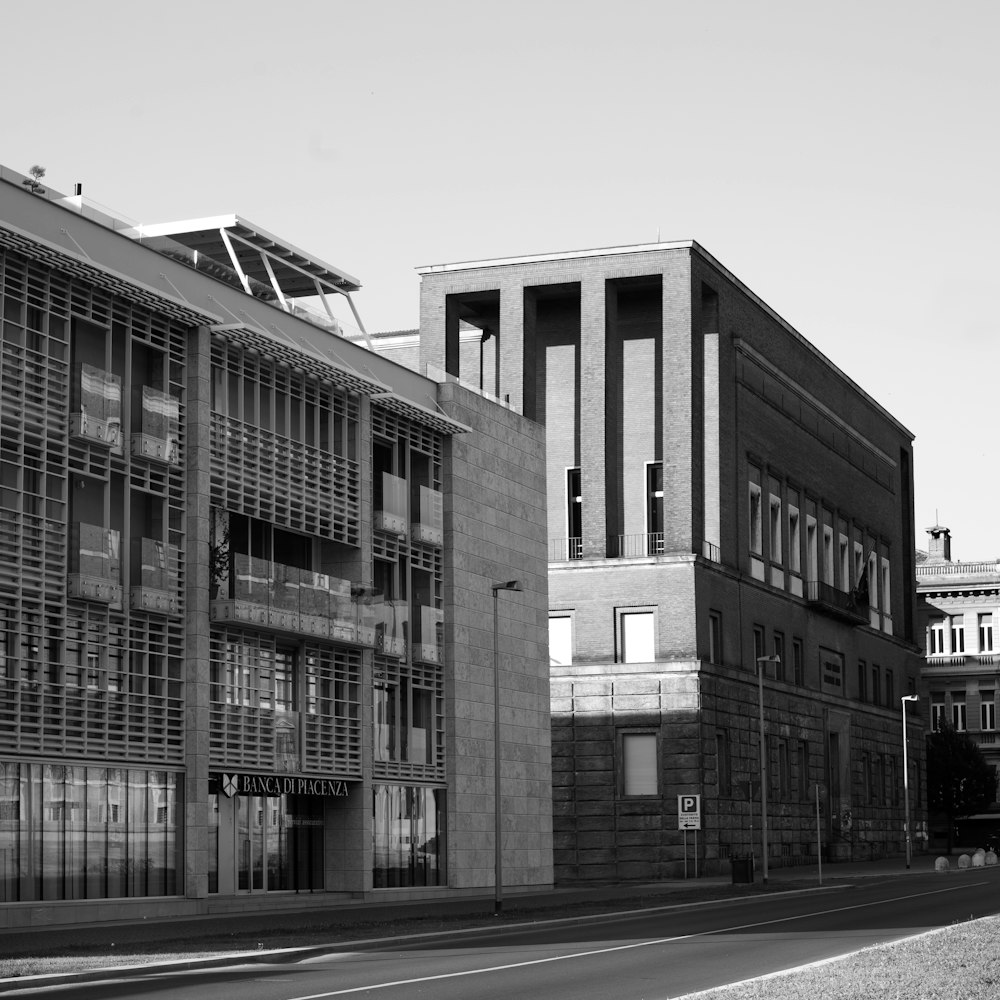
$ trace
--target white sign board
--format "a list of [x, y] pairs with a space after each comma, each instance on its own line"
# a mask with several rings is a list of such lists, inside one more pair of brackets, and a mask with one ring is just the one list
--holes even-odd
[[700, 795], [678, 795], [678, 830], [685, 830], [691, 829], [696, 830], [701, 830], [701, 818]]

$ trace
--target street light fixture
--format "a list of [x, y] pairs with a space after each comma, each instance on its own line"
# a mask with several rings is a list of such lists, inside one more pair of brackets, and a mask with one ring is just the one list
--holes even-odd
[[908, 753], [906, 703], [919, 701], [918, 695], [901, 695], [903, 760], [904, 808], [904, 824], [906, 859], [906, 870], [911, 868], [911, 848], [910, 815], [908, 784]]
[[760, 761], [761, 813], [761, 829], [763, 862], [762, 883], [766, 887], [768, 883], [768, 841], [767, 796], [767, 755], [765, 745], [764, 710], [763, 703], [763, 677], [765, 666], [769, 662], [780, 666], [781, 660], [779, 655], [756, 657], [758, 681], [759, 705], [759, 739]]
[[501, 777], [500, 700], [499, 661], [498, 638], [498, 593], [502, 590], [520, 592], [521, 588], [518, 580], [492, 583], [493, 607], [494, 700], [494, 804], [495, 822], [494, 827], [495, 839], [494, 843], [495, 863], [495, 914], [502, 913], [503, 897], [503, 886], [501, 828]]

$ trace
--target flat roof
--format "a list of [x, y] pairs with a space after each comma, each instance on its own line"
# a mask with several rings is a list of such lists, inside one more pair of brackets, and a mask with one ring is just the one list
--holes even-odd
[[345, 292], [356, 291], [362, 286], [357, 278], [303, 251], [238, 215], [229, 215], [155, 224], [141, 224], [135, 228], [139, 239], [166, 237], [228, 268], [233, 266], [222, 232], [228, 233], [241, 268], [247, 276], [270, 286], [270, 277], [260, 252], [267, 255], [282, 293], [290, 298], [317, 295], [316, 281], [329, 288]]

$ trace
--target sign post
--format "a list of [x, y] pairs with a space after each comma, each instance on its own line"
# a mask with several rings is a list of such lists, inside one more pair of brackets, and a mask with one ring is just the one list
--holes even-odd
[[698, 878], [697, 869], [698, 845], [697, 831], [701, 829], [701, 817], [700, 794], [695, 795], [678, 795], [678, 829], [684, 832], [684, 854], [685, 878], [687, 878], [687, 829], [695, 830], [694, 851], [694, 870], [695, 878]]

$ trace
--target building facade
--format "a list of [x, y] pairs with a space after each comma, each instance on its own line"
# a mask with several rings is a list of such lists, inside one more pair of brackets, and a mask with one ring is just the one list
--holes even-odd
[[[994, 631], [1000, 619], [1000, 559], [965, 562], [952, 561], [950, 530], [937, 524], [928, 529], [928, 554], [916, 566], [920, 616], [920, 634], [924, 640], [925, 659], [922, 682], [922, 707], [930, 729], [937, 730], [944, 722], [974, 738], [987, 761], [1000, 771], [1000, 747], [997, 742], [997, 699], [1000, 688], [1000, 651]], [[965, 844], [979, 843], [985, 835], [1000, 832], [1000, 803], [994, 802], [992, 809], [960, 824]], [[931, 836], [936, 843], [947, 844], [947, 828], [932, 822]]]
[[[507, 885], [544, 886], [552, 882], [543, 434], [533, 422], [458, 385], [439, 385], [336, 335], [336, 324], [303, 310], [301, 296], [351, 295], [357, 281], [237, 217], [131, 230], [78, 198], [30, 190], [19, 174], [0, 169], [0, 431], [0, 684], [0, 893], [4, 926], [242, 909], [483, 891], [493, 885], [496, 806], [503, 820], [502, 861]], [[502, 600], [494, 647], [491, 582], [514, 579], [521, 589]], [[501, 759], [493, 756], [496, 717], [500, 717]], [[494, 667], [500, 671], [501, 701], [493, 702]], [[501, 773], [501, 801], [493, 798], [495, 765]]]
[[[818, 836], [828, 858], [868, 858], [904, 850], [902, 696], [916, 690], [920, 662], [915, 634], [911, 434], [696, 243], [672, 243], [423, 267], [418, 368], [468, 382], [546, 426], [555, 857], [557, 881], [681, 875], [697, 853], [698, 871], [725, 869], [728, 858], [754, 853], [761, 862], [761, 777], [767, 797], [770, 865], [793, 864], [816, 856]], [[923, 729], [912, 720], [908, 764], [915, 811], [922, 809]], [[413, 356], [411, 337], [397, 334], [378, 350], [397, 340], [395, 357]], [[824, 818], [816, 831], [816, 795]]]

